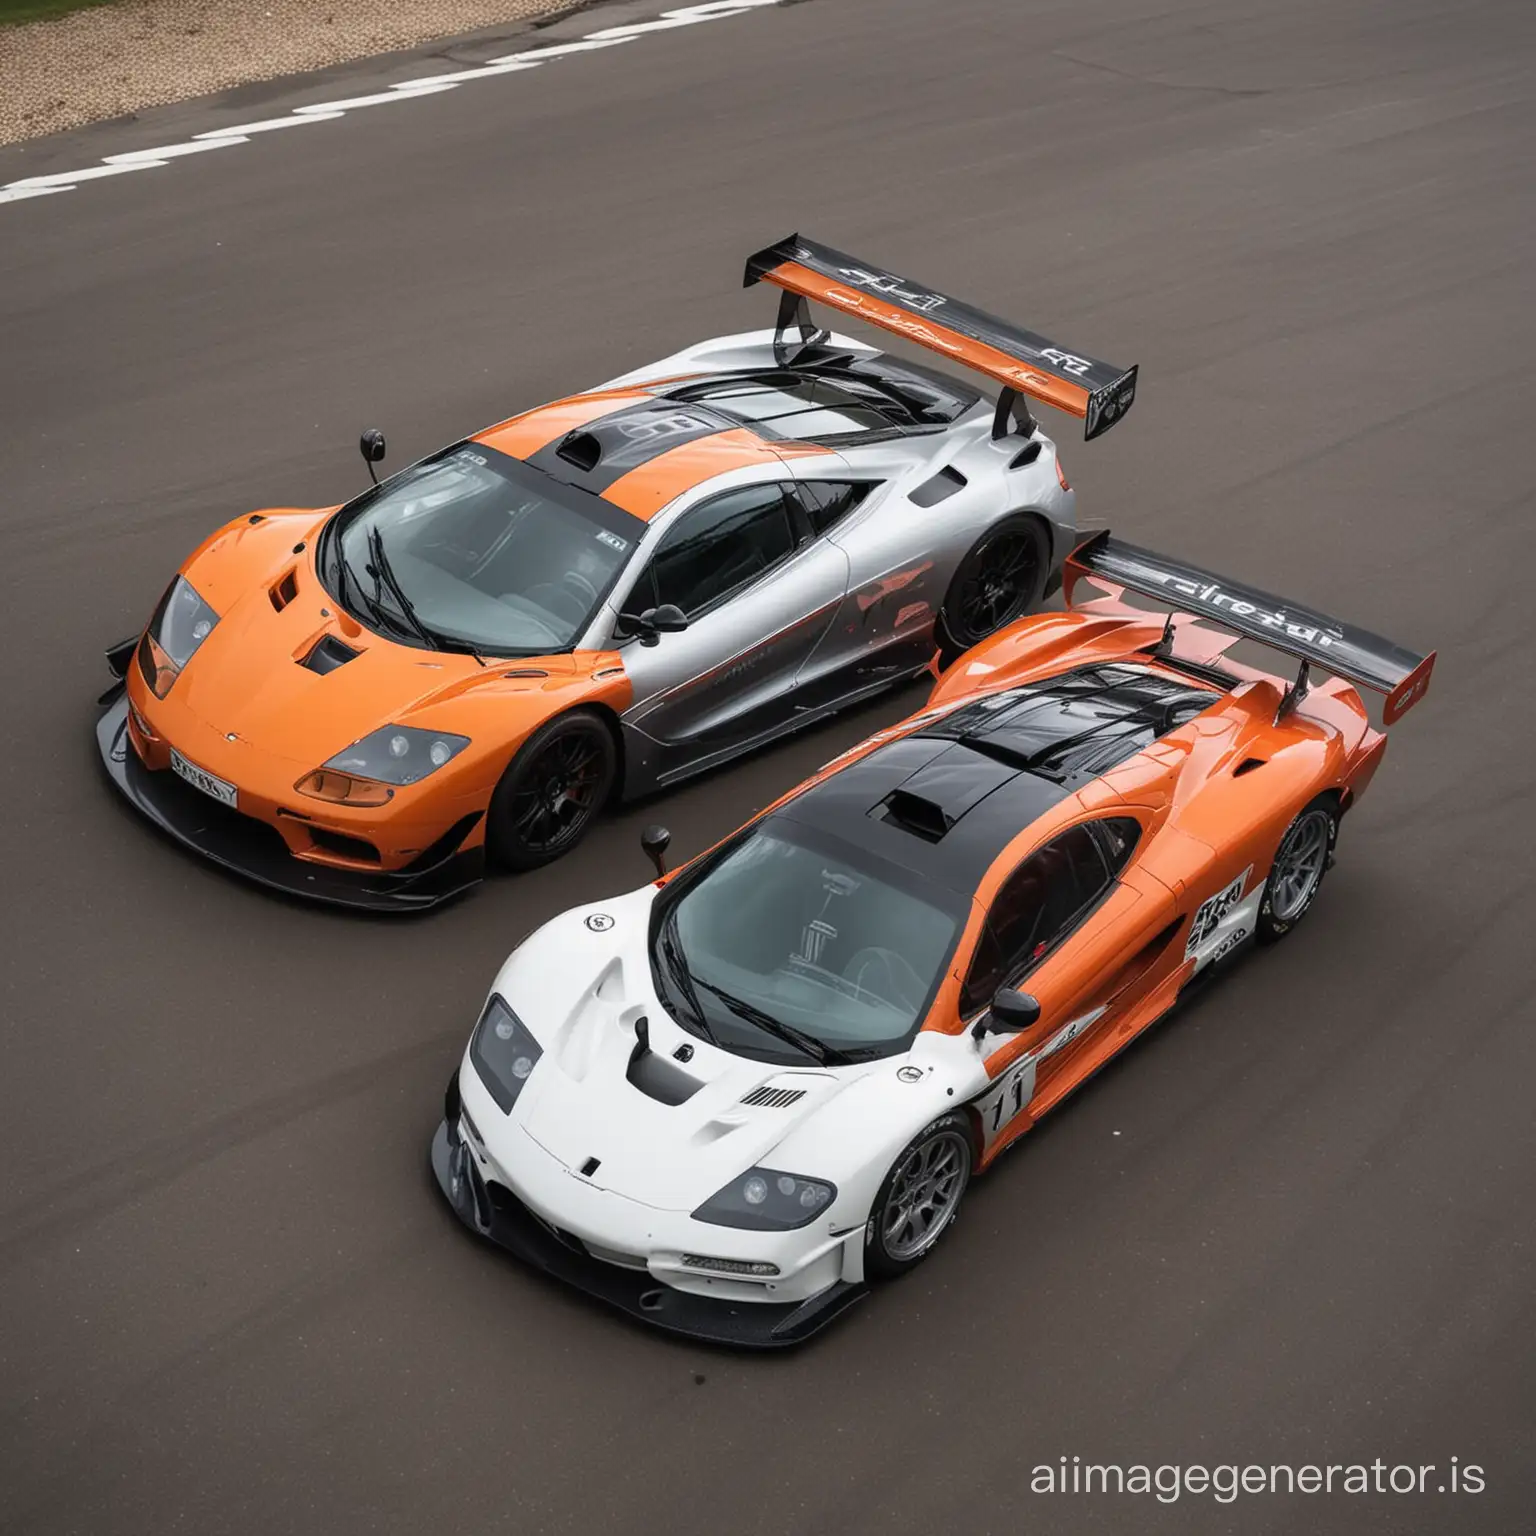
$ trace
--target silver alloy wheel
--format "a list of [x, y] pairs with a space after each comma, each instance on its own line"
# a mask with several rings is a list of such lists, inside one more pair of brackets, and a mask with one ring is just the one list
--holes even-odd
[[1295, 920], [1307, 906], [1325, 870], [1329, 847], [1331, 821], [1326, 811], [1318, 809], [1306, 812], [1291, 825], [1277, 853], [1271, 875], [1271, 907], [1276, 922], [1288, 923]]
[[944, 1130], [909, 1150], [895, 1175], [882, 1216], [882, 1244], [887, 1255], [898, 1263], [914, 1260], [934, 1244], [953, 1217], [964, 1191], [970, 1149], [959, 1130]]

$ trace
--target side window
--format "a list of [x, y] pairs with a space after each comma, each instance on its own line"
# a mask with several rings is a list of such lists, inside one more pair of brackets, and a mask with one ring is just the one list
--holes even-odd
[[1116, 878], [1128, 861], [1141, 835], [1141, 825], [1133, 818], [1121, 817], [1101, 820], [1090, 824], [1097, 836], [1104, 855], [1110, 879]]
[[813, 531], [818, 535], [827, 531], [863, 502], [874, 487], [868, 483], [805, 481], [796, 483], [795, 490], [804, 508]]
[[626, 615], [637, 617], [657, 605], [654, 570], [653, 565], [648, 565], [641, 573], [622, 605], [622, 612]]
[[657, 546], [648, 576], [642, 577], [639, 588], [652, 581], [656, 604], [675, 604], [691, 617], [758, 577], [792, 553], [795, 544], [788, 508], [777, 482], [726, 493], [688, 512]]
[[[1067, 830], [1026, 859], [1002, 886], [993, 901], [962, 993], [961, 1008], [966, 1016], [986, 1008], [998, 987], [1021, 979], [1109, 888], [1116, 872], [1133, 847], [1138, 824], [1128, 818], [1116, 818], [1106, 823], [1080, 824]], [[1113, 866], [1107, 859], [1108, 842], [1100, 849], [1105, 827], [1114, 828], [1113, 839], [1124, 846]]]

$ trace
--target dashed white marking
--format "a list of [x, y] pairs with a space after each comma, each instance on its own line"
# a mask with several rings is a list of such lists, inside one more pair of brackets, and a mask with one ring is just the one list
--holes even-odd
[[781, 0], [706, 0], [702, 3], [668, 9], [652, 20], [601, 29], [571, 42], [511, 54], [462, 70], [398, 82], [379, 92], [342, 100], [301, 106], [282, 117], [223, 127], [194, 135], [184, 143], [106, 156], [99, 164], [76, 171], [25, 178], [0, 186], [0, 204], [72, 190], [82, 183], [160, 166], [187, 156], [249, 142], [249, 136], [307, 124], [338, 120], [349, 112], [454, 90], [463, 84], [542, 67], [546, 62], [631, 42], [650, 34], [727, 18], [777, 4]]

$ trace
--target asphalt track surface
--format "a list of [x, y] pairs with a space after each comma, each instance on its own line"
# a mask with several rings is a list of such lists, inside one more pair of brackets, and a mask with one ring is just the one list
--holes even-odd
[[[5, 602], [4, 1037], [0, 1092], [0, 1527], [12, 1532], [693, 1531], [1517, 1532], [1531, 1529], [1533, 1113], [1531, 535], [1533, 11], [1524, 0], [1113, 0], [812, 0], [0, 210], [0, 514]], [[766, 323], [772, 296], [738, 289], [744, 253], [796, 227], [1143, 371], [1136, 412], [1088, 448], [1056, 418], [1084, 518], [1441, 652], [1431, 696], [1401, 727], [1311, 920], [1108, 1069], [974, 1191], [958, 1228], [930, 1263], [794, 1355], [745, 1358], [665, 1341], [534, 1278], [457, 1227], [425, 1171], [440, 1095], [497, 961], [545, 915], [644, 879], [637, 829], [659, 815], [687, 854], [922, 694], [911, 693], [606, 823], [575, 858], [419, 921], [385, 924], [288, 905], [205, 869], [127, 817], [100, 777], [89, 735], [104, 643], [138, 626], [183, 552], [224, 517], [261, 505], [328, 504], [359, 489], [358, 428], [385, 427], [394, 465], [472, 427], [710, 334]], [[1481, 1496], [1050, 1497], [1028, 1492], [1031, 1467], [1071, 1456], [1108, 1463], [1481, 1463]], [[263, 87], [0, 153], [3, 182], [419, 72], [419, 55]]]

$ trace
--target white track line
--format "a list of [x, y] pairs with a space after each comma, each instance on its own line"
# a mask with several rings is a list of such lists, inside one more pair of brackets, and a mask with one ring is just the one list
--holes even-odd
[[195, 135], [186, 142], [107, 156], [97, 165], [77, 171], [25, 178], [0, 186], [0, 204], [73, 190], [78, 184], [169, 164], [176, 159], [249, 142], [251, 136], [287, 128], [339, 119], [349, 112], [453, 90], [466, 83], [534, 69], [563, 57], [621, 45], [652, 33], [723, 19], [777, 3], [781, 0], [708, 0], [665, 11], [652, 20], [601, 29], [574, 41], [503, 56], [476, 67], [396, 83], [385, 90], [352, 98], [297, 107], [286, 116], [224, 127]]

